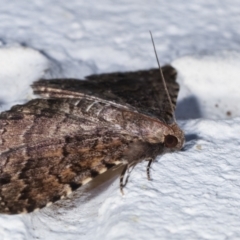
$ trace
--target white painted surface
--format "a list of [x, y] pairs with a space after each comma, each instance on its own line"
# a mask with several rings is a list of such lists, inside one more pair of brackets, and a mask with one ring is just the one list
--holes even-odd
[[[15, 104], [29, 100], [32, 96], [29, 84], [40, 77], [73, 77], [80, 78], [93, 73], [133, 70], [155, 67], [156, 63], [148, 31], [152, 29], [161, 63], [171, 62], [178, 69], [181, 88], [177, 112], [178, 119], [185, 119], [179, 122], [186, 134], [186, 144], [183, 151], [159, 157], [152, 167], [152, 181], [146, 181], [146, 163], [139, 164], [132, 173], [124, 197], [119, 193], [118, 180], [108, 183], [109, 187], [90, 198], [87, 194], [81, 197], [79, 193], [68, 201], [50, 207], [33, 214], [10, 216], [0, 215], [0, 240], [19, 239], [112, 239], [236, 239], [240, 239], [240, 155], [239, 151], [240, 137], [239, 84], [240, 16], [239, 1], [235, 0], [210, 1], [205, 0], [183, 1], [160, 1], [155, 0], [147, 1], [126, 0], [112, 1], [55, 1], [51, 0], [41, 1], [14, 1], [0, 0], [0, 99], [2, 111]], [[226, 113], [231, 111], [231, 117]]]

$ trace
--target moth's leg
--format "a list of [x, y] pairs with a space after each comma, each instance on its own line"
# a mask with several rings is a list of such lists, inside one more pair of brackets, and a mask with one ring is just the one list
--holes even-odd
[[[120, 189], [122, 194], [124, 195], [123, 188], [127, 185], [129, 178], [130, 175], [132, 171], [136, 165], [137, 162], [133, 162], [129, 164], [127, 164], [125, 165], [120, 177]], [[124, 177], [126, 173], [127, 171], [127, 175], [126, 177], [124, 182]]]
[[126, 164], [123, 169], [120, 177], [120, 190], [123, 196], [124, 194], [123, 189], [126, 185], [128, 180], [128, 175], [124, 184], [123, 181], [123, 180], [127, 170], [128, 170], [129, 167], [128, 164]]
[[146, 173], [147, 171], [147, 176], [148, 180], [151, 180], [150, 175], [150, 168], [153, 161], [152, 157], [151, 159], [146, 160], [150, 162], [148, 162]]

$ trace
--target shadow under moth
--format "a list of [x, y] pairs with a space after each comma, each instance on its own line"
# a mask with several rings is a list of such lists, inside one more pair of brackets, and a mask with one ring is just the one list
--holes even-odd
[[[120, 189], [124, 187], [123, 178], [124, 174], [132, 167], [144, 160], [150, 161], [147, 168], [148, 177], [150, 165], [157, 155], [170, 151], [182, 149], [184, 141], [184, 134], [175, 121], [174, 112], [179, 87], [176, 81], [177, 71], [172, 67], [168, 65], [161, 68], [132, 72], [92, 75], [81, 81], [74, 79], [62, 79], [40, 80], [32, 85], [34, 93], [41, 96], [22, 105], [13, 106], [10, 110], [0, 113], [0, 213], [13, 214], [33, 211], [65, 197], [98, 175], [119, 164], [125, 165], [120, 178]], [[168, 92], [164, 86], [166, 82]]]

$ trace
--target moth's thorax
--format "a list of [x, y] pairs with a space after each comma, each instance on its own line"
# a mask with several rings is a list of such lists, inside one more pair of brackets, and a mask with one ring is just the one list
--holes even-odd
[[115, 125], [115, 127], [122, 129], [122, 132], [128, 134], [133, 137], [137, 137], [143, 141], [154, 144], [159, 143], [164, 143], [166, 136], [172, 136], [176, 137], [177, 141], [177, 145], [172, 148], [174, 150], [181, 149], [184, 143], [184, 134], [183, 132], [176, 123], [167, 124], [155, 118], [150, 117], [140, 113], [123, 109], [116, 108], [115, 106], [108, 106], [107, 108], [103, 109], [101, 113], [98, 117], [100, 118], [104, 118], [104, 120], [110, 123]]

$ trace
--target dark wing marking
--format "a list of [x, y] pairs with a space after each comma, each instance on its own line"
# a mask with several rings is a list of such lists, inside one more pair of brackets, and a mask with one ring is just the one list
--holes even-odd
[[[160, 78], [158, 69], [152, 69], [150, 70], [131, 72], [94, 75], [88, 76], [85, 81], [81, 81], [72, 79], [39, 80], [33, 84], [34, 93], [47, 97], [53, 98], [60, 97], [60, 98], [72, 96], [81, 98], [85, 97], [85, 98], [93, 96], [104, 100], [111, 101], [117, 104], [128, 107], [128, 108], [150, 116], [154, 116], [168, 124], [172, 119], [172, 112], [165, 92], [162, 84], [159, 80]], [[162, 68], [172, 102], [175, 108], [177, 96], [179, 90], [179, 86], [176, 80], [177, 73], [175, 69], [169, 65]]]

